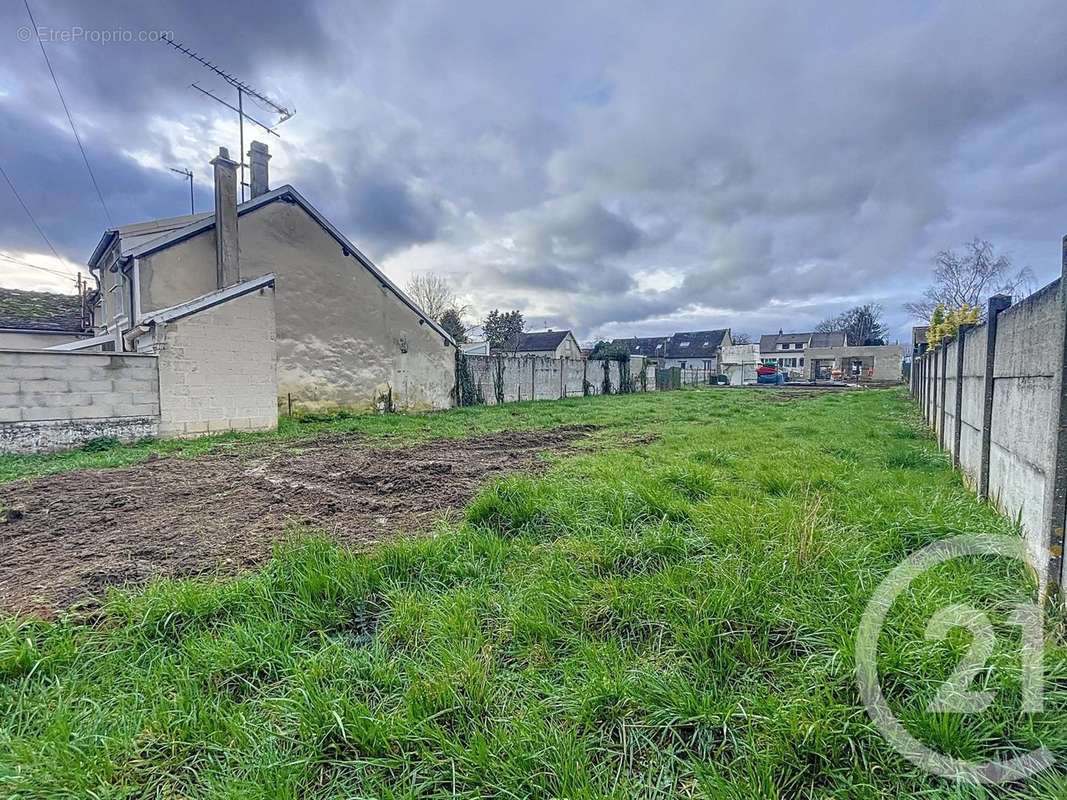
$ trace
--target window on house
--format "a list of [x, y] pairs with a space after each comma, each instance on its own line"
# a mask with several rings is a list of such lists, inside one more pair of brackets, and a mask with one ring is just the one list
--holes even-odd
[[688, 347], [690, 344], [690, 342], [686, 341], [680, 343], [680, 347]]
[[799, 361], [799, 366], [802, 367], [804, 366], [804, 358], [800, 358]]
[[804, 345], [803, 343], [797, 343], [794, 345], [794, 349], [798, 350], [803, 349]]
[[778, 350], [787, 350], [788, 348], [788, 343], [782, 343], [777, 345]]
[[681, 361], [680, 364], [680, 368], [684, 370], [685, 369], [687, 368], [687, 362], [685, 361]]
[[706, 360], [702, 363], [705, 370], [710, 371], [714, 369], [714, 360]]

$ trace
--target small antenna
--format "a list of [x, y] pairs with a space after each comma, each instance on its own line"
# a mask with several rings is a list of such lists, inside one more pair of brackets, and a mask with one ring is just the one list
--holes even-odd
[[276, 102], [183, 44], [167, 36], [161, 36], [160, 40], [206, 68], [220, 77], [237, 90], [237, 103], [236, 107], [193, 83], [192, 87], [239, 114], [240, 138], [241, 197], [244, 202], [246, 189], [245, 174], [244, 122], [245, 118], [275, 135], [279, 135], [272, 128], [245, 114], [243, 110], [243, 99], [246, 94], [266, 105], [280, 116], [275, 125], [283, 123], [295, 115], [295, 109], [291, 109]]
[[172, 168], [168, 168], [173, 172], [183, 176], [187, 178], [189, 182], [190, 200], [190, 204], [191, 214], [195, 214], [195, 206], [193, 186], [193, 173], [191, 170]]

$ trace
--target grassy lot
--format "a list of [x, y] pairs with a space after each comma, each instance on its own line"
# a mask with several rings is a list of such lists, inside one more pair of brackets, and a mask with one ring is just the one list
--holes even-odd
[[[825, 395], [778, 402], [774, 394], [751, 391], [684, 391], [450, 412], [418, 418], [364, 418], [334, 425], [399, 439], [570, 423], [596, 423], [659, 437], [655, 442], [563, 458], [542, 478], [513, 477], [485, 488], [459, 524], [440, 527], [437, 536], [383, 546], [369, 555], [353, 556], [314, 539], [280, 552], [264, 571], [228, 582], [160, 582], [138, 593], [114, 594], [94, 623], [0, 622], [0, 796], [274, 798], [365, 797], [985, 797], [986, 790], [926, 776], [889, 749], [860, 704], [854, 676], [854, 636], [865, 604], [881, 578], [907, 554], [958, 531], [1015, 533], [1011, 525], [972, 497], [921, 429], [902, 392], [890, 391]], [[1045, 713], [1021, 715], [1018, 629], [1004, 623], [1013, 603], [1033, 593], [1028, 575], [1010, 562], [968, 558], [926, 574], [893, 608], [879, 649], [883, 688], [899, 718], [922, 740], [955, 756], [984, 759], [1044, 744], [1067, 764], [1067, 647], [1047, 647]], [[997, 626], [998, 646], [976, 683], [999, 693], [990, 711], [963, 716], [926, 713], [925, 706], [971, 643], [965, 634], [928, 642], [923, 633], [934, 610], [963, 601], [986, 610]], [[988, 797], [1065, 797], [1067, 778], [1047, 774]], [[5, 476], [71, 465], [61, 461], [5, 462]], [[84, 455], [98, 464], [122, 462], [115, 453]]]
[[570, 424], [593, 424], [611, 429], [626, 428], [650, 430], [662, 423], [663, 405], [654, 393], [624, 397], [622, 401], [613, 397], [579, 397], [562, 401], [513, 403], [501, 406], [470, 407], [442, 412], [412, 415], [336, 414], [308, 414], [291, 418], [281, 417], [277, 432], [227, 433], [193, 439], [147, 439], [128, 445], [98, 441], [79, 449], [57, 454], [33, 455], [0, 454], [0, 483], [19, 479], [82, 469], [103, 469], [134, 465], [155, 456], [190, 458], [234, 447], [274, 447], [312, 437], [335, 433], [353, 433], [365, 436], [376, 445], [403, 444], [430, 438], [457, 438], [510, 430], [548, 429]]

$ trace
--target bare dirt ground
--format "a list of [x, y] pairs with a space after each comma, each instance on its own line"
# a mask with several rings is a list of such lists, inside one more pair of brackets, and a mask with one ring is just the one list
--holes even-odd
[[100, 596], [107, 586], [142, 582], [153, 576], [184, 576], [212, 572], [233, 573], [265, 561], [290, 524], [303, 524], [328, 533], [344, 545], [357, 549], [397, 534], [422, 530], [450, 509], [462, 508], [488, 478], [509, 472], [537, 470], [546, 463], [537, 454], [565, 449], [590, 429], [571, 427], [545, 431], [508, 432], [460, 440], [438, 440], [400, 447], [371, 447], [358, 435], [325, 436], [258, 451], [239, 450], [191, 459], [161, 459], [122, 469], [79, 471], [0, 485], [0, 506], [8, 507], [8, 521], [0, 525], [0, 610], [45, 615]]

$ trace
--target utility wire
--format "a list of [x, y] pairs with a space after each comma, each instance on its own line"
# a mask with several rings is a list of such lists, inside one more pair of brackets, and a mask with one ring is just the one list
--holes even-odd
[[63, 261], [55, 248], [36, 220], [34, 216], [20, 195], [6, 172], [0, 164], [0, 176], [2, 176], [14, 195], [19, 204], [29, 218], [31, 222], [58, 261]]
[[76, 275], [71, 274], [33, 264], [1, 254], [0, 255], [0, 260], [8, 262], [28, 268], [37, 270], [55, 275], [61, 277], [76, 280]]
[[108, 222], [109, 226], [113, 226], [112, 219], [95, 176], [90, 165], [86, 152], [62, 92], [56, 76], [37, 28], [36, 23], [29, 5], [29, 0], [23, 0], [36, 39], [38, 43], [56, 89], [60, 100], [77, 143], [92, 183]]

